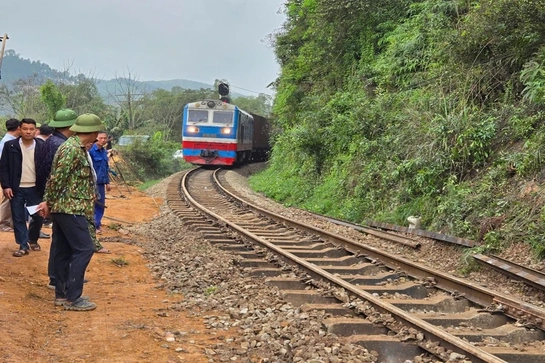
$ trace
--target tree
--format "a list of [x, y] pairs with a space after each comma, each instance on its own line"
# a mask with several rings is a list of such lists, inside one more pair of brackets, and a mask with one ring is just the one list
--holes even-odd
[[96, 84], [98, 80], [80, 74], [72, 81], [60, 84], [59, 87], [64, 95], [66, 96], [66, 107], [73, 109], [77, 114], [86, 113], [95, 113], [104, 121], [106, 117], [112, 124], [117, 113], [112, 107], [106, 104], [98, 92]]
[[216, 91], [209, 89], [191, 90], [178, 87], [174, 87], [170, 92], [162, 89], [158, 89], [151, 93], [149, 96], [142, 100], [142, 111], [141, 116], [144, 121], [138, 129], [143, 133], [148, 134], [153, 134], [156, 130], [161, 130], [164, 140], [179, 142], [181, 141], [181, 122], [183, 109], [187, 103], [213, 98]]
[[126, 76], [120, 77], [116, 76], [117, 85], [113, 93], [110, 93], [110, 97], [114, 99], [121, 111], [121, 116], [118, 122], [126, 124], [129, 130], [133, 130], [142, 124], [143, 120], [141, 116], [142, 110], [142, 102], [147, 96], [144, 84], [138, 81], [138, 77], [132, 74], [131, 70], [129, 68]]
[[50, 80], [49, 80], [40, 87], [40, 93], [42, 102], [46, 105], [48, 112], [49, 119], [53, 119], [57, 111], [63, 108], [66, 102], [66, 97], [61, 93], [56, 85]]
[[260, 93], [257, 97], [249, 96], [251, 97], [238, 97], [232, 100], [232, 103], [244, 110], [264, 117], [269, 117], [271, 113], [272, 103], [272, 97], [264, 93]]
[[7, 114], [13, 115], [19, 118], [25, 118], [44, 119], [47, 112], [45, 105], [42, 102], [40, 98], [40, 77], [35, 73], [32, 77], [17, 79], [11, 86], [4, 84], [0, 85], [0, 107]]

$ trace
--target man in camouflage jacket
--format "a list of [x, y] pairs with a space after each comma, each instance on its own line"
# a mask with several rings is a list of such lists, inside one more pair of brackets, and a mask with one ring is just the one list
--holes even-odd
[[39, 208], [44, 216], [50, 213], [53, 224], [52, 232], [57, 244], [54, 258], [56, 283], [55, 290], [55, 305], [64, 305], [65, 310], [87, 311], [95, 309], [96, 305], [86, 297], [82, 296], [85, 271], [92, 257], [95, 250], [91, 233], [89, 220], [93, 219], [96, 184], [93, 169], [86, 148], [95, 141], [99, 131], [103, 131], [104, 127], [99, 117], [92, 114], [83, 114], [78, 117], [74, 125], [70, 129], [77, 134], [70, 137], [58, 148], [53, 161], [50, 177], [47, 182], [44, 196]]

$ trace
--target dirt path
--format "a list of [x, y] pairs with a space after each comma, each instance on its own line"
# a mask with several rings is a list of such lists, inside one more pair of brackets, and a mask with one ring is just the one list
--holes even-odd
[[[109, 241], [103, 243], [113, 254], [95, 254], [89, 266], [86, 276], [89, 280], [84, 289], [84, 294], [91, 296], [98, 306], [96, 310], [89, 312], [72, 312], [53, 305], [54, 292], [48, 289], [47, 265], [50, 239], [40, 239], [42, 250], [20, 258], [12, 257], [12, 252], [17, 248], [12, 232], [0, 232], [0, 362], [208, 362], [202, 350], [208, 343], [216, 340], [217, 336], [207, 332], [200, 318], [189, 318], [186, 311], [165, 310], [171, 298], [160, 286], [160, 282], [153, 278], [148, 268], [141, 248], [120, 242], [133, 237], [125, 232], [104, 228], [104, 233], [100, 238]], [[149, 220], [157, 214], [162, 200], [149, 197], [138, 191], [128, 194], [126, 189], [121, 191], [125, 197], [120, 197], [120, 189], [108, 194], [106, 216], [115, 217], [116, 221], [104, 218], [104, 226], [117, 227], [125, 225], [118, 220], [139, 223]], [[127, 265], [119, 266], [112, 260], [127, 261]], [[51, 229], [43, 229], [49, 234]]]

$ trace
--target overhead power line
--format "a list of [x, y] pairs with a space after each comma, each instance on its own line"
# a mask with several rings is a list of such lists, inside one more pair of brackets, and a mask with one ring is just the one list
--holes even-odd
[[246, 91], [258, 94], [262, 94], [261, 93], [271, 96], [272, 95], [262, 92], [260, 92], [247, 89], [240, 87], [234, 86], [233, 84], [229, 83], [230, 87]]

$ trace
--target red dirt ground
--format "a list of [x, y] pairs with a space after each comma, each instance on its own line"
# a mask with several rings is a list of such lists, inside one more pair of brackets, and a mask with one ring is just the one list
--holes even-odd
[[[208, 362], [203, 352], [205, 345], [214, 342], [219, 338], [207, 331], [200, 318], [188, 317], [185, 311], [165, 310], [171, 301], [181, 299], [180, 295], [170, 296], [163, 290], [157, 287], [159, 282], [153, 278], [142, 255], [142, 248], [122, 243], [104, 242], [105, 247], [111, 250], [113, 254], [95, 254], [85, 275], [89, 280], [84, 289], [84, 294], [89, 295], [98, 306], [96, 310], [89, 312], [64, 311], [62, 307], [54, 307], [54, 292], [48, 289], [47, 264], [50, 240], [40, 239], [42, 250], [20, 258], [12, 257], [12, 252], [17, 249], [12, 232], [0, 232], [0, 363], [25, 362]], [[137, 191], [128, 194], [126, 189], [117, 189], [108, 194], [106, 216], [132, 223], [141, 223], [149, 220], [158, 213], [162, 200], [155, 199]], [[102, 236], [112, 240], [131, 237], [109, 228], [105, 228]], [[120, 258], [129, 263], [121, 268], [111, 260]], [[123, 223], [105, 218], [103, 222], [104, 226]], [[175, 342], [166, 341], [169, 332], [174, 334]], [[120, 197], [120, 191], [124, 192], [125, 198]], [[184, 331], [188, 334], [176, 334]], [[44, 232], [51, 232], [45, 227]]]

